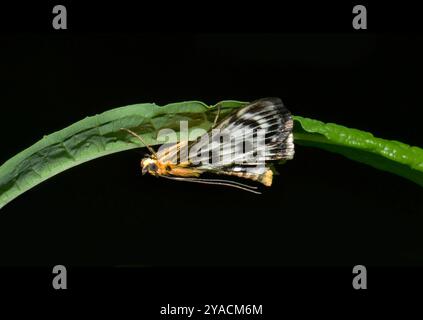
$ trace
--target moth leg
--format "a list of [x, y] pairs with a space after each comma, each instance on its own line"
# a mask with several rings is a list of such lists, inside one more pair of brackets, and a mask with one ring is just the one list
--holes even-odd
[[217, 124], [218, 118], [219, 118], [221, 109], [220, 104], [218, 104], [217, 109], [218, 107], [217, 113], [214, 120], [213, 124], [212, 129], [215, 128], [216, 124]]
[[253, 189], [257, 189], [257, 187], [251, 186], [236, 182], [232, 181], [223, 180], [217, 179], [202, 179], [198, 178], [180, 177], [172, 177], [168, 176], [162, 175], [159, 177], [173, 180], [190, 182], [204, 184], [215, 185], [219, 185], [231, 187], [257, 194], [261, 194], [262, 193]]

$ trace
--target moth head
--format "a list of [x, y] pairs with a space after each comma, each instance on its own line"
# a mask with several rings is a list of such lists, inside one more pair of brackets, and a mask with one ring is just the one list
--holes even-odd
[[142, 159], [141, 162], [142, 173], [143, 175], [148, 172], [149, 174], [154, 175], [158, 175], [159, 167], [158, 162], [156, 159], [148, 158], [149, 157]]

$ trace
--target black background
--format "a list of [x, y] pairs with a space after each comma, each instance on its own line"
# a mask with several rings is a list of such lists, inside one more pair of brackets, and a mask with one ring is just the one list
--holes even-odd
[[[66, 171], [29, 191], [2, 209], [0, 228], [1, 264], [53, 264], [58, 261], [72, 264], [143, 265], [265, 265], [422, 264], [422, 189], [406, 180], [323, 151], [298, 146], [295, 160], [281, 166], [273, 187], [259, 196], [219, 187], [193, 185], [165, 181], [140, 176], [139, 160], [143, 153], [131, 151], [102, 158]], [[337, 34], [193, 34], [183, 33], [165, 34], [153, 33], [93, 34], [23, 34], [4, 36], [1, 54], [1, 77], [3, 116], [1, 162], [6, 160], [44, 135], [60, 129], [82, 118], [114, 107], [141, 102], [167, 103], [188, 100], [199, 100], [212, 104], [224, 99], [251, 100], [267, 96], [280, 96], [292, 113], [369, 131], [380, 137], [399, 140], [414, 145], [421, 145], [422, 129], [418, 112], [422, 102], [418, 80], [422, 73], [422, 39], [419, 35]]]
[[[224, 99], [251, 100], [268, 96], [280, 96], [293, 114], [365, 130], [385, 139], [394, 139], [413, 145], [422, 146], [420, 78], [423, 70], [422, 35], [408, 27], [417, 20], [402, 16], [404, 23], [387, 23], [392, 15], [373, 7], [368, 10], [374, 14], [367, 31], [354, 31], [351, 27], [351, 8], [332, 7], [332, 12], [324, 7], [281, 11], [249, 7], [248, 14], [236, 18], [227, 10], [221, 15], [209, 7], [200, 8], [202, 20], [193, 22], [192, 14], [172, 15], [172, 11], [142, 11], [142, 20], [138, 10], [110, 8], [93, 19], [99, 7], [74, 7], [73, 16], [69, 21], [69, 30], [60, 32], [50, 30], [51, 8], [46, 6], [24, 11], [2, 10], [7, 14], [21, 12], [21, 23], [7, 24], [3, 18], [0, 52], [1, 163], [48, 134], [90, 115], [124, 105], [142, 102], [167, 103], [188, 100], [198, 100], [213, 104]], [[0, 266], [66, 264], [71, 268], [71, 283], [83, 287], [87, 285], [78, 266], [345, 266], [338, 269], [316, 269], [301, 281], [300, 291], [313, 278], [325, 283], [323, 274], [344, 278], [335, 288], [351, 288], [351, 269], [353, 265], [379, 266], [422, 265], [423, 194], [420, 187], [400, 177], [374, 169], [321, 150], [297, 146], [295, 160], [277, 168], [280, 173], [272, 187], [259, 196], [230, 189], [164, 181], [140, 174], [139, 162], [144, 150], [125, 152], [98, 159], [70, 169], [35, 187], [7, 205], [0, 211]], [[273, 268], [241, 269], [172, 269], [136, 269], [148, 271], [138, 280], [153, 289], [157, 279], [174, 285], [171, 295], [189, 279], [197, 287], [223, 284], [223, 279], [232, 278], [239, 291], [257, 287], [254, 298], [267, 291], [262, 275], [277, 279], [276, 286], [286, 284], [291, 273], [304, 274], [305, 269]], [[122, 286], [134, 280], [130, 271], [124, 278], [98, 268], [96, 285], [106, 278]], [[49, 267], [40, 272], [42, 280], [52, 275]], [[373, 278], [383, 282], [382, 272], [373, 271]], [[396, 269], [399, 274], [410, 274], [410, 269]], [[257, 274], [252, 282], [241, 281]]]

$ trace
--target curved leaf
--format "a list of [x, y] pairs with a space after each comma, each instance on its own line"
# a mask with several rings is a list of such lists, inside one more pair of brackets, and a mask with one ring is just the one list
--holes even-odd
[[[207, 131], [212, 125], [217, 109], [197, 101], [174, 103], [162, 107], [152, 103], [138, 104], [112, 109], [101, 114], [85, 118], [64, 129], [46, 136], [36, 143], [5, 162], [0, 168], [0, 208], [24, 192], [45, 180], [65, 170], [87, 161], [103, 156], [122, 151], [141, 147], [140, 142], [130, 135], [120, 130], [120, 128], [129, 128], [143, 137], [147, 144], [152, 145], [159, 144], [155, 139], [158, 130], [165, 128], [169, 128], [179, 132], [179, 123], [183, 120], [188, 121], [190, 125], [189, 132], [192, 139], [196, 138], [196, 129], [201, 128]], [[234, 107], [239, 107], [245, 103], [234, 101], [221, 101], [220, 106], [220, 116], [224, 116]]]
[[296, 122], [295, 131], [295, 143], [303, 145], [321, 148], [333, 152], [341, 154], [349, 158], [369, 165], [376, 168], [394, 173], [413, 181], [423, 187], [423, 149], [392, 140], [387, 140], [375, 137], [371, 133], [354, 129], [331, 123], [325, 123], [315, 120], [298, 116], [293, 118]]
[[[65, 170], [82, 163], [109, 154], [140, 147], [140, 142], [119, 128], [129, 128], [138, 133], [150, 145], [158, 144], [155, 138], [160, 129], [170, 128], [178, 132], [181, 119], [189, 122], [190, 139], [195, 139], [199, 128], [207, 130], [211, 127], [217, 112], [216, 105], [220, 106], [220, 117], [224, 117], [234, 108], [241, 107], [246, 102], [232, 101], [223, 101], [211, 107], [196, 101], [169, 104], [162, 107], [152, 103], [137, 104], [110, 110], [98, 115], [86, 118], [64, 129], [47, 136], [4, 163], [0, 168], [0, 208], [21, 194], [45, 180]], [[295, 124], [294, 131], [295, 143], [316, 147], [342, 154], [350, 158], [405, 177], [423, 186], [423, 149], [412, 147], [396, 141], [389, 141], [374, 137], [369, 133], [333, 124], [328, 124], [315, 120], [294, 116]]]

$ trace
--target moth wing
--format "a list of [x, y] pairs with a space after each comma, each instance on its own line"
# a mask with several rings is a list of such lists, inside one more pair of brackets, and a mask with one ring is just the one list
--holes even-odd
[[[190, 158], [198, 169], [209, 170], [223, 170], [231, 172], [236, 169], [250, 171], [253, 166], [265, 167], [263, 162], [273, 160], [292, 159], [294, 155], [293, 133], [292, 135], [293, 123], [292, 116], [279, 98], [264, 98], [253, 102], [235, 111], [219, 123], [214, 130], [208, 132], [189, 145]], [[256, 136], [256, 145], [247, 147], [248, 142], [254, 144], [254, 133], [262, 132], [261, 137]], [[213, 157], [217, 155], [218, 159]]]

